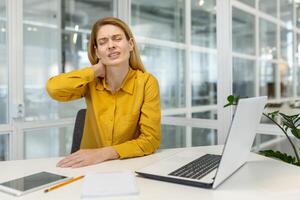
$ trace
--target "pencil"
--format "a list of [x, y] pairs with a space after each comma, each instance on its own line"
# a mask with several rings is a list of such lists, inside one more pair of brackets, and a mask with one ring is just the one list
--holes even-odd
[[81, 179], [85, 177], [83, 176], [77, 176], [79, 177], [75, 177], [60, 183], [49, 188], [45, 190], [44, 189], [44, 193], [46, 193], [58, 188], [59, 188], [65, 185], [69, 184], [73, 182]]

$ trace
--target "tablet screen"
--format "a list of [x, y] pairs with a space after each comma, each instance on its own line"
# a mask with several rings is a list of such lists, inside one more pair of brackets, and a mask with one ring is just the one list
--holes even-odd
[[62, 176], [60, 175], [54, 174], [47, 172], [41, 172], [39, 173], [38, 173], [27, 176], [9, 181], [5, 182], [0, 184], [1, 185], [18, 190], [23, 192], [37, 187], [61, 180], [67, 178], [66, 176]]

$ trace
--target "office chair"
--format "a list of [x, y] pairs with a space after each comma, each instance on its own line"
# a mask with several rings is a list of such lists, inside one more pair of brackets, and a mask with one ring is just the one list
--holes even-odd
[[86, 111], [86, 109], [82, 109], [77, 112], [75, 123], [73, 134], [73, 138], [72, 142], [71, 153], [73, 153], [79, 150], [82, 138], [84, 127]]

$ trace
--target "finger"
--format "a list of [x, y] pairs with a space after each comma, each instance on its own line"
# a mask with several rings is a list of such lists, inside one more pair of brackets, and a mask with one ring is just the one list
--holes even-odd
[[56, 165], [56, 167], [60, 167], [64, 161], [64, 159], [60, 160]]
[[76, 159], [71, 159], [61, 164], [61, 167], [70, 167], [75, 164], [81, 162], [82, 162], [83, 159], [81, 158], [74, 158]]
[[82, 150], [79, 150], [67, 156], [68, 157], [74, 157], [80, 155], [82, 152]]
[[60, 161], [59, 162], [57, 165], [61, 165], [70, 161], [71, 160], [76, 159], [80, 157], [82, 151], [78, 150], [80, 151], [76, 151], [76, 152], [71, 154], [67, 156], [63, 159]]
[[72, 161], [61, 165], [60, 167], [63, 168], [67, 168], [72, 167], [72, 166], [77, 164], [81, 162], [82, 161], [77, 161], [79, 160], [75, 161]]
[[74, 164], [79, 163], [83, 161], [83, 158], [76, 158], [74, 159], [70, 159], [62, 163], [61, 163], [59, 167], [64, 167], [62, 168], [67, 167], [72, 167]]
[[65, 157], [65, 158], [61, 160], [57, 163], [57, 167], [59, 167], [65, 163], [66, 163], [71, 159], [69, 157]]
[[76, 159], [78, 157], [71, 156], [73, 157], [70, 156], [68, 156], [58, 162], [57, 165], [58, 167], [66, 163], [67, 163], [72, 160]]
[[72, 168], [77, 168], [84, 167], [88, 165], [90, 165], [86, 162], [82, 161], [82, 162], [77, 163], [72, 166]]

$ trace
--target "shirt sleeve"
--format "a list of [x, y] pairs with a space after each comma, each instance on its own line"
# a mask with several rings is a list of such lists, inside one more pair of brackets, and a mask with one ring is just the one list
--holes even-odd
[[94, 72], [92, 68], [91, 67], [87, 67], [82, 69], [60, 74], [56, 76], [50, 78], [47, 83], [46, 88], [49, 95], [54, 99], [60, 101], [68, 101], [81, 98], [81, 97], [85, 96], [87, 89], [87, 84], [92, 81], [94, 80]]
[[158, 149], [160, 145], [161, 131], [161, 118], [160, 101], [159, 88], [158, 81], [154, 77], [150, 75], [146, 83], [145, 88], [145, 93], [144, 102], [141, 109], [141, 113], [139, 123], [140, 130], [140, 134], [138, 138], [124, 143], [113, 146], [119, 155], [121, 159], [126, 158], [133, 157], [142, 156], [150, 154], [154, 152]]

